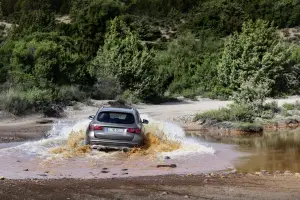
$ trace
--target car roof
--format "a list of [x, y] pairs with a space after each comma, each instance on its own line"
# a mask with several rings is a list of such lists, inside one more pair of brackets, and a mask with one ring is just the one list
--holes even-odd
[[129, 108], [119, 107], [103, 107], [99, 109], [101, 110], [99, 111], [104, 112], [117, 112], [126, 113], [130, 113], [134, 114], [135, 113], [135, 109], [130, 107]]

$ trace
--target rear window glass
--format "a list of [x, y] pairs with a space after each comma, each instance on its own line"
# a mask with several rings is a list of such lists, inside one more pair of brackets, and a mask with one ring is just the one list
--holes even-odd
[[133, 115], [129, 113], [125, 113], [111, 112], [102, 112], [98, 114], [97, 120], [100, 122], [109, 123], [126, 124], [133, 124], [135, 123], [135, 119]]

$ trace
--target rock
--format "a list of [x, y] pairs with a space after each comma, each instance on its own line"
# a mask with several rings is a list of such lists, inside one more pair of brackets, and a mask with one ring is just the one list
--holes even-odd
[[128, 175], [130, 173], [124, 173], [121, 175]]
[[299, 121], [295, 119], [288, 119], [286, 121], [285, 119], [285, 123], [288, 125], [291, 124], [295, 124], [299, 123]]
[[128, 171], [128, 169], [123, 169], [120, 171]]
[[184, 198], [187, 199], [190, 197], [187, 195], [185, 195]]
[[102, 168], [102, 170], [108, 170], [108, 168]]
[[103, 170], [102, 169], [101, 173], [109, 173], [109, 171]]
[[22, 162], [19, 160], [15, 161], [18, 162]]
[[287, 170], [287, 171], [284, 172], [284, 175], [292, 175], [292, 173], [291, 172]]
[[261, 173], [264, 174], [268, 173], [268, 171], [266, 170], [261, 170]]
[[259, 176], [263, 174], [260, 172], [254, 172], [256, 173], [254, 174]]
[[206, 121], [205, 119], [201, 119], [196, 122], [198, 125], [204, 125]]
[[29, 169], [25, 169], [22, 171], [29, 171]]
[[0, 175], [0, 180], [5, 180], [5, 177], [1, 176]]
[[50, 172], [48, 171], [43, 172], [46, 174], [47, 174]]
[[287, 111], [288, 114], [292, 116], [296, 116], [294, 115], [299, 116], [300, 116], [300, 111], [298, 110], [291, 110]]
[[163, 168], [167, 167], [171, 168], [175, 168], [178, 166], [175, 164], [171, 164], [169, 165], [157, 165], [157, 168]]
[[169, 193], [165, 192], [163, 192], [159, 195], [167, 195]]
[[167, 160], [172, 159], [168, 156], [164, 156], [166, 157], [163, 159]]
[[41, 124], [47, 124], [55, 122], [54, 121], [50, 119], [40, 119], [42, 120], [37, 120], [36, 123]]
[[210, 173], [210, 176], [213, 177], [214, 175], [214, 173]]
[[58, 105], [54, 104], [47, 106], [43, 108], [43, 112], [45, 117], [52, 117], [59, 118], [63, 116], [62, 113], [63, 115], [64, 109], [63, 111], [63, 106]]
[[300, 177], [300, 173], [295, 173], [296, 178], [297, 177]]
[[47, 177], [47, 174], [38, 174], [38, 175], [43, 177]]
[[204, 179], [204, 183], [207, 183], [208, 181], [208, 179]]

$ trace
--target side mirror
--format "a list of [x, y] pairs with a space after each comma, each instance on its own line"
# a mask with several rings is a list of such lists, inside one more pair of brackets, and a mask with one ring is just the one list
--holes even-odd
[[92, 116], [88, 116], [90, 117], [87, 119], [92, 120], [96, 117], [94, 115], [90, 115]]
[[149, 121], [144, 119], [143, 119], [142, 123], [145, 124], [149, 124]]

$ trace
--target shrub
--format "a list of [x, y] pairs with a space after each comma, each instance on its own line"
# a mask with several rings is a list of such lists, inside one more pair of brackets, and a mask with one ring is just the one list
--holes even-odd
[[263, 131], [263, 126], [261, 124], [251, 123], [240, 123], [236, 125], [235, 128], [240, 131], [251, 133], [259, 133]]
[[275, 101], [273, 101], [269, 103], [265, 103], [263, 107], [264, 110], [270, 110], [274, 113], [279, 113], [281, 110], [279, 107], [277, 102]]
[[1, 104], [0, 105], [1, 110], [4, 110], [12, 113], [18, 115], [22, 115], [27, 113], [25, 112], [35, 112], [43, 110], [43, 108], [51, 103], [52, 101], [51, 91], [47, 90], [41, 90], [34, 88], [25, 92], [12, 89], [6, 92], [2, 93], [0, 100]]
[[239, 91], [234, 92], [232, 98], [237, 104], [246, 104], [250, 106], [258, 112], [262, 109], [265, 100], [270, 92], [269, 86], [270, 84], [270, 80], [264, 80], [256, 81], [255, 77], [250, 77], [247, 81], [243, 82], [238, 90]]
[[285, 103], [281, 106], [286, 110], [300, 110], [300, 102], [298, 101], [294, 102], [296, 103]]
[[255, 118], [255, 114], [251, 108], [250, 106], [244, 105], [232, 104], [228, 107], [230, 108], [222, 108], [218, 110], [213, 110], [204, 112], [195, 116], [194, 121], [197, 121], [201, 119], [210, 120], [216, 120], [220, 122], [224, 121], [241, 122], [253, 122]]
[[285, 103], [281, 106], [285, 109], [288, 110], [294, 110], [295, 109], [295, 105], [293, 104], [287, 103]]
[[122, 95], [120, 96], [120, 100], [126, 103], [127, 104], [135, 104], [141, 102], [141, 101], [135, 94], [135, 93], [129, 90], [125, 90], [127, 91], [124, 91]]
[[83, 101], [87, 98], [87, 94], [84, 92], [80, 90], [78, 86], [63, 86], [59, 88], [57, 94], [57, 101], [62, 102], [66, 104], [68, 104], [72, 101]]

